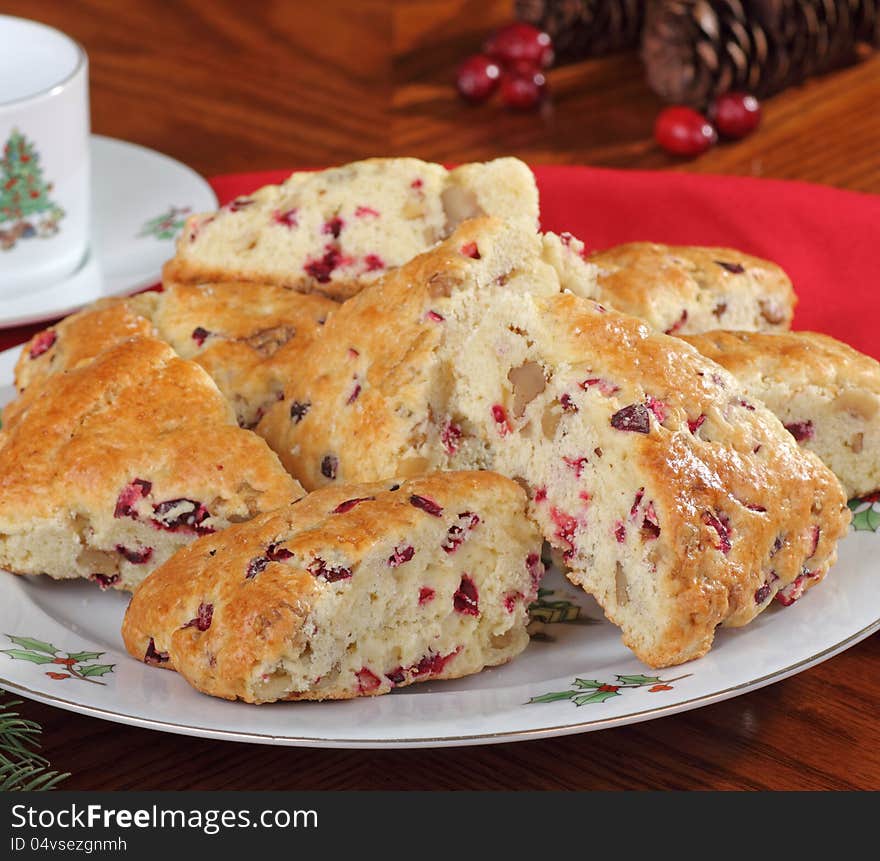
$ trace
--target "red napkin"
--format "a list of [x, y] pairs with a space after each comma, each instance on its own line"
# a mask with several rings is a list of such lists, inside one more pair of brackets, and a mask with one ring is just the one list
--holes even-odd
[[[793, 328], [826, 332], [879, 359], [880, 339], [875, 331], [880, 320], [880, 293], [875, 289], [877, 249], [880, 243], [880, 197], [804, 183], [670, 172], [621, 171], [569, 166], [537, 166], [535, 170], [540, 191], [543, 229], [560, 232], [567, 230], [587, 243], [589, 248], [601, 248], [626, 241], [647, 240], [679, 244], [725, 245], [776, 261], [790, 274], [800, 300]], [[266, 184], [284, 180], [289, 171], [220, 176], [210, 181], [222, 203]], [[38, 327], [0, 332], [0, 347], [24, 341]]]

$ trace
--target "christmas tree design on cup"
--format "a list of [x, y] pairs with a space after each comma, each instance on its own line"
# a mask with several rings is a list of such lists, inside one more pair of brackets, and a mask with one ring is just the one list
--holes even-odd
[[33, 143], [14, 127], [4, 147], [0, 161], [0, 251], [11, 251], [19, 240], [36, 237], [47, 238], [59, 232], [59, 223], [64, 216], [64, 210], [49, 198], [53, 183], [44, 181], [39, 155]]

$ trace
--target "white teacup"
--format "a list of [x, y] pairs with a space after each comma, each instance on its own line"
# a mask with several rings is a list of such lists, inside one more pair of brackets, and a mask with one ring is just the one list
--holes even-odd
[[88, 59], [82, 46], [63, 33], [41, 23], [0, 14], [0, 298], [55, 283], [77, 270], [88, 252], [90, 200]]

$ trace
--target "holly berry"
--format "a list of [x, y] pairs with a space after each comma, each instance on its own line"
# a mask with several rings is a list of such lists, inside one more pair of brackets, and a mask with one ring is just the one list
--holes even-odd
[[470, 57], [461, 64], [457, 72], [456, 85], [461, 96], [469, 101], [476, 102], [484, 101], [492, 95], [498, 85], [501, 73], [500, 67], [492, 58], [479, 54]]
[[547, 68], [553, 63], [554, 55], [551, 39], [548, 34], [529, 24], [522, 22], [516, 22], [505, 26], [494, 32], [485, 43], [484, 48], [485, 53], [506, 66], [521, 62], [525, 62], [536, 69]]
[[702, 115], [693, 109], [682, 106], [672, 106], [664, 109], [657, 118], [654, 129], [654, 136], [657, 142], [662, 148], [675, 155], [692, 157], [707, 151], [717, 140], [717, 133], [711, 123]]
[[761, 109], [758, 100], [752, 95], [741, 92], [731, 92], [718, 97], [711, 107], [710, 115], [719, 133], [728, 138], [738, 139], [744, 137], [750, 133], [759, 125], [761, 118]]
[[537, 107], [546, 95], [546, 79], [540, 71], [534, 71], [527, 75], [517, 75], [507, 74], [502, 78], [500, 92], [502, 101], [507, 107], [517, 110], [528, 110]]

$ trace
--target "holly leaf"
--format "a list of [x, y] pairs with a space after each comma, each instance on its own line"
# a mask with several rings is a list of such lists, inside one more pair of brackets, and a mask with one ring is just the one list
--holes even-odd
[[640, 675], [617, 675], [617, 679], [621, 684], [634, 685], [660, 684], [664, 682], [658, 677], [651, 677], [639, 674]]
[[575, 687], [582, 689], [588, 688], [589, 689], [596, 689], [601, 687], [606, 683], [601, 681], [577, 678], [576, 678], [573, 683]]
[[874, 510], [873, 505], [867, 508], [854, 514], [852, 518], [852, 526], [855, 531], [867, 531], [876, 532], [880, 526], [880, 513]]
[[77, 662], [96, 660], [102, 656], [105, 652], [79, 652], [75, 653], [67, 653], [69, 658], [74, 660]]
[[563, 691], [559, 692], [552, 692], [529, 699], [528, 703], [545, 703], [570, 699], [577, 693], [574, 691]]
[[607, 691], [597, 690], [589, 694], [585, 694], [574, 697], [572, 701], [578, 706], [582, 706], [587, 704], [604, 703], [607, 699], [621, 695], [616, 691]]
[[54, 659], [52, 656], [27, 651], [17, 650], [0, 650], [14, 659], [23, 660], [38, 664], [46, 664], [53, 663]]
[[81, 675], [86, 677], [97, 676], [101, 676], [113, 671], [115, 665], [92, 665], [83, 668], [79, 671]]
[[7, 634], [6, 636], [14, 643], [32, 651], [42, 652], [53, 655], [57, 655], [58, 649], [49, 643], [30, 638], [13, 636]]

